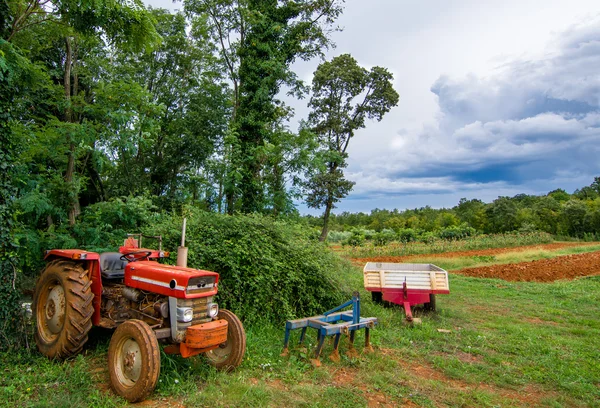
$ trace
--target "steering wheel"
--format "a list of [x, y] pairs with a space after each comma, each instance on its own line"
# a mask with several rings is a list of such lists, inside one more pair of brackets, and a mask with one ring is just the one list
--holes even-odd
[[[131, 262], [139, 261], [148, 259], [149, 257], [152, 253], [152, 251], [136, 251], [138, 252], [133, 252], [125, 254], [120, 257], [121, 260]], [[136, 256], [134, 255], [139, 255], [141, 254], [145, 254], [141, 256]]]

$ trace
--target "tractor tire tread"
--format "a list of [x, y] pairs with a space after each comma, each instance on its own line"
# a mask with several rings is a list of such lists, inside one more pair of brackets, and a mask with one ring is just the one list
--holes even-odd
[[232, 312], [226, 309], [221, 309], [218, 315], [218, 319], [225, 319], [228, 323], [228, 341], [234, 341], [230, 355], [223, 361], [215, 362], [208, 358], [210, 364], [221, 371], [230, 372], [237, 368], [242, 363], [246, 348], [246, 334], [243, 325], [237, 316]]
[[[145, 322], [135, 319], [131, 319], [123, 323], [117, 328], [110, 341], [108, 353], [109, 376], [113, 390], [128, 401], [132, 403], [144, 400], [155, 388], [160, 374], [160, 350], [156, 336], [152, 330]], [[139, 378], [132, 387], [125, 386], [119, 382], [115, 362], [118, 357], [117, 348], [122, 337], [127, 337], [134, 338], [140, 347], [142, 356], [149, 358], [142, 366], [142, 372]]]
[[63, 286], [66, 302], [65, 321], [62, 330], [52, 342], [46, 342], [39, 334], [39, 327], [36, 331], [35, 339], [39, 350], [49, 358], [63, 359], [79, 353], [88, 339], [88, 334], [92, 326], [91, 320], [93, 313], [92, 301], [94, 296], [91, 290], [91, 281], [89, 277], [89, 271], [79, 262], [61, 260], [55, 260], [49, 262], [39, 278], [34, 297], [33, 311], [38, 317], [37, 308], [44, 305], [38, 305], [40, 292], [48, 281], [56, 280]]

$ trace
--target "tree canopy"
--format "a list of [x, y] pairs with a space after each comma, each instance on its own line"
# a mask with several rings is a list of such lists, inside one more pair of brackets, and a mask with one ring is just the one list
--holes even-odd
[[321, 241], [327, 237], [329, 215], [334, 204], [348, 195], [354, 183], [345, 179], [342, 169], [347, 165], [347, 150], [351, 139], [356, 131], [365, 127], [367, 118], [380, 121], [387, 112], [398, 103], [399, 96], [393, 87], [393, 75], [384, 68], [375, 66], [369, 71], [359, 66], [356, 60], [349, 54], [343, 54], [319, 65], [314, 75], [312, 83], [312, 95], [309, 105], [312, 109], [307, 124], [315, 134], [320, 147], [316, 152], [320, 165], [309, 169], [305, 185], [308, 192], [307, 203], [310, 207], [318, 208], [325, 207], [324, 218]]

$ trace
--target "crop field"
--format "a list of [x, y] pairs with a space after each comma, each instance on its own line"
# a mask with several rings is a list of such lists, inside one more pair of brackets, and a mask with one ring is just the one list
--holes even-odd
[[[340, 349], [343, 357], [338, 364], [327, 359], [333, 346], [327, 341], [320, 368], [310, 364], [310, 353], [315, 345], [315, 333], [310, 333], [306, 349], [291, 348], [290, 357], [280, 357], [284, 329], [266, 322], [247, 327], [248, 347], [244, 362], [233, 374], [220, 373], [208, 366], [201, 357], [187, 360], [163, 354], [159, 386], [150, 399], [137, 405], [144, 407], [174, 406], [249, 407], [390, 407], [405, 406], [526, 407], [533, 406], [600, 407], [600, 245], [596, 243], [552, 243], [510, 248], [498, 248], [393, 257], [389, 255], [355, 257], [344, 275], [334, 277], [345, 287], [359, 290], [363, 299], [362, 316], [378, 316], [379, 324], [372, 334], [374, 353], [363, 353], [363, 332], [357, 335], [358, 356], [346, 357], [347, 343], [343, 340]], [[18, 354], [0, 354], [0, 406], [90, 406], [107, 407], [128, 405], [109, 390], [106, 354], [110, 332], [94, 330], [83, 355], [65, 362], [51, 362], [34, 351], [23, 351]], [[414, 313], [423, 320], [419, 325], [406, 325], [402, 309], [373, 304], [367, 291], [362, 290], [361, 266], [366, 260], [402, 262], [431, 262], [450, 271], [450, 295], [438, 295], [438, 313], [427, 313], [417, 308]]]
[[553, 241], [551, 234], [537, 232], [532, 233], [479, 235], [457, 240], [434, 239], [429, 242], [411, 242], [405, 243], [397, 242], [393, 242], [380, 246], [372, 244], [368, 244], [359, 246], [345, 246], [335, 245], [331, 248], [345, 257], [354, 258], [389, 256], [402, 256], [434, 254], [452, 252], [511, 248], [552, 243]]

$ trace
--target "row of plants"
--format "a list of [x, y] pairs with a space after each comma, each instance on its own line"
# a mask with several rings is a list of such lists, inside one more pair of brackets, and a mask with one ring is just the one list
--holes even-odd
[[462, 239], [476, 235], [476, 230], [466, 224], [462, 224], [459, 226], [453, 226], [435, 231], [428, 231], [423, 229], [401, 228], [397, 230], [389, 229], [385, 229], [378, 231], [362, 228], [354, 228], [349, 231], [331, 231], [328, 235], [327, 241], [334, 243], [341, 243], [342, 245], [359, 246], [370, 240], [375, 246], [382, 246], [394, 241], [405, 243], [414, 242], [418, 242], [431, 243], [437, 239], [454, 240]]
[[[450, 239], [433, 236], [428, 232], [418, 235], [416, 239], [411, 241], [399, 239], [399, 234], [395, 234], [396, 239], [388, 241], [384, 246], [376, 239], [378, 234], [371, 231], [364, 236], [360, 230], [354, 230], [352, 235], [342, 242], [341, 252], [350, 257], [393, 256], [401, 256], [427, 254], [495, 248], [503, 248], [550, 243], [554, 241], [553, 235], [543, 232], [516, 232], [500, 234], [482, 234]], [[387, 233], [392, 237], [392, 232]]]

